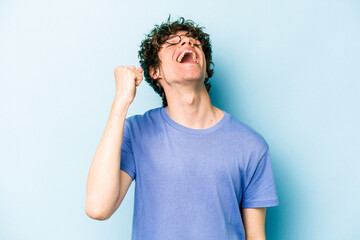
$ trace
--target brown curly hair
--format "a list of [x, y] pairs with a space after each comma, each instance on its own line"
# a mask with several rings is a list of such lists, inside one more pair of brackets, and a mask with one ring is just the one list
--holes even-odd
[[211, 78], [214, 72], [212, 58], [212, 52], [210, 39], [210, 35], [204, 32], [202, 27], [195, 23], [191, 20], [186, 20], [182, 17], [175, 21], [171, 22], [170, 15], [165, 23], [164, 21], [161, 25], [155, 25], [149, 34], [146, 35], [145, 39], [141, 42], [140, 49], [138, 53], [140, 61], [140, 66], [143, 68], [144, 72], [145, 79], [154, 90], [157, 93], [162, 97], [162, 106], [165, 107], [167, 106], [167, 102], [164, 90], [161, 86], [157, 84], [157, 81], [150, 76], [150, 68], [157, 69], [159, 68], [161, 62], [159, 58], [158, 53], [168, 37], [173, 34], [175, 34], [179, 31], [187, 31], [193, 36], [200, 41], [206, 60], [206, 67], [207, 77], [204, 82], [206, 88], [209, 93], [211, 87], [211, 83], [209, 82], [209, 78]]

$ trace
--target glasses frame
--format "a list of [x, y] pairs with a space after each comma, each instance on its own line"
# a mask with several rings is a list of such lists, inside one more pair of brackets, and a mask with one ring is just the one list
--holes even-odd
[[193, 36], [188, 33], [187, 34], [183, 34], [177, 35], [176, 34], [171, 36], [171, 38], [177, 37], [178, 37], [178, 42], [176, 43], [172, 43], [167, 41], [170, 39], [169, 37], [165, 42], [172, 46], [175, 45], [179, 44], [181, 42], [182, 38], [182, 36], [185, 36], [189, 38], [193, 45], [198, 47], [202, 45], [201, 43], [199, 44], [193, 42], [192, 39], [196, 40], [194, 41], [198, 41], [200, 42], [199, 40], [194, 38]]

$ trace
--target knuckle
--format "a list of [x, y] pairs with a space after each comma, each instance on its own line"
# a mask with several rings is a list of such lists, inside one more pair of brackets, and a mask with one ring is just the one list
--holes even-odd
[[117, 72], [123, 69], [125, 67], [121, 66], [118, 66], [114, 68], [114, 72]]

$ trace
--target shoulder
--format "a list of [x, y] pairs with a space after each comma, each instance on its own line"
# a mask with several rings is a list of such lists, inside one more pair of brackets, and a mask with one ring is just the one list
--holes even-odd
[[228, 123], [226, 126], [226, 130], [231, 134], [234, 140], [240, 142], [243, 147], [244, 145], [247, 149], [255, 151], [259, 151], [265, 153], [268, 149], [269, 147], [267, 142], [263, 136], [251, 126], [241, 121], [235, 117], [230, 114], [228, 115], [230, 115]]
[[143, 123], [159, 118], [160, 116], [161, 107], [157, 108], [151, 109], [142, 114], [137, 114], [126, 118], [126, 123], [130, 125], [136, 124]]
[[125, 123], [125, 128], [129, 131], [134, 133], [145, 132], [149, 130], [149, 129], [153, 129], [157, 127], [159, 122], [161, 121], [161, 107], [157, 108], [151, 109], [142, 114], [137, 114], [126, 118]]
[[254, 170], [262, 160], [264, 156], [268, 156], [269, 150], [269, 146], [267, 142], [263, 136], [257, 131], [252, 127], [236, 118], [230, 115], [229, 125], [227, 123], [227, 131], [231, 137], [231, 143], [230, 145], [236, 148], [236, 152], [239, 157], [242, 171]]

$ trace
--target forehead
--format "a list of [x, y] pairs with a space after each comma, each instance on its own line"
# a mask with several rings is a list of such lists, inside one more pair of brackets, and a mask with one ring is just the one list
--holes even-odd
[[179, 31], [178, 31], [167, 36], [167, 38], [172, 36], [179, 35], [184, 35], [189, 34], [189, 31], [181, 30]]
[[182, 31], [178, 31], [174, 34], [171, 35], [179, 35], [188, 34], [189, 32], [190, 31], [180, 30]]

